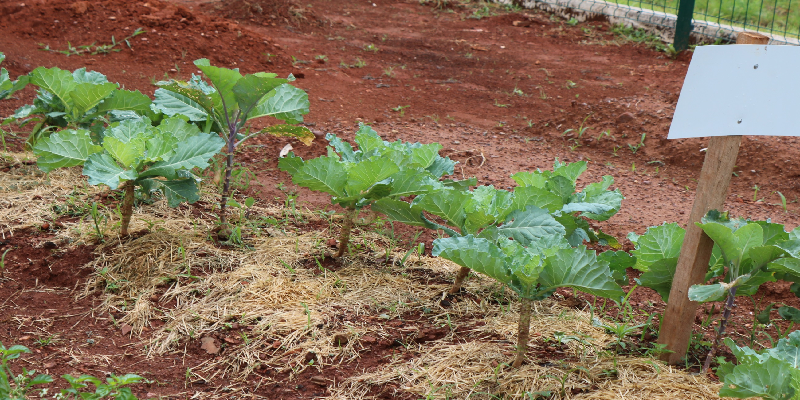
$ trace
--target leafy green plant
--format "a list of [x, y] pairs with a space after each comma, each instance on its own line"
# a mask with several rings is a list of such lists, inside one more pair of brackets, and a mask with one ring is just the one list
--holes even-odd
[[138, 91], [130, 91], [118, 88], [118, 84], [109, 82], [103, 74], [83, 68], [71, 72], [55, 68], [38, 67], [28, 75], [30, 84], [40, 87], [32, 104], [24, 106], [15, 111], [11, 118], [21, 124], [36, 123], [27, 140], [27, 146], [33, 148], [41, 138], [60, 128], [83, 129], [91, 131], [97, 141], [107, 122], [146, 116], [155, 122], [161, 117], [150, 109], [151, 102], [150, 98]]
[[[554, 171], [521, 172], [511, 176], [520, 185], [512, 192], [488, 186], [481, 186], [472, 191], [464, 191], [462, 187], [419, 195], [404, 209], [400, 201], [391, 199], [379, 200], [372, 209], [385, 214], [391, 219], [415, 226], [444, 231], [450, 237], [473, 236], [495, 240], [501, 236], [512, 237], [524, 246], [544, 236], [556, 234], [564, 236], [571, 245], [577, 246], [588, 240], [618, 246], [614, 238], [601, 232], [592, 230], [585, 218], [605, 221], [620, 209], [622, 197], [618, 190], [608, 191], [614, 179], [609, 176], [604, 177], [603, 181], [589, 184], [580, 192], [575, 193], [575, 184], [578, 178], [586, 169], [586, 162], [566, 164], [555, 161]], [[470, 271], [464, 266], [458, 273], [449, 293], [457, 293]], [[426, 217], [426, 213], [437, 218], [437, 223]], [[620, 279], [624, 274], [624, 269], [615, 273]], [[615, 257], [624, 258], [624, 252]]]
[[83, 174], [88, 176], [90, 185], [104, 184], [113, 189], [122, 188], [124, 192], [121, 208], [121, 235], [127, 236], [132, 212], [135, 188], [140, 187], [146, 195], [159, 190], [164, 194], [170, 206], [175, 207], [185, 201], [190, 203], [199, 200], [196, 178], [190, 171], [194, 168], [205, 169], [208, 165], [208, 160], [216, 154], [226, 142], [215, 134], [201, 132], [198, 128], [177, 117], [171, 117], [155, 128], [147, 118], [125, 120], [111, 125], [104, 131], [100, 144], [94, 144], [88, 130], [63, 130], [53, 134], [36, 145], [33, 150], [38, 157], [37, 164], [45, 173], [57, 168], [84, 165]]
[[476, 237], [472, 235], [435, 239], [432, 254], [445, 258], [461, 266], [484, 274], [506, 285], [520, 296], [521, 303], [516, 356], [512, 366], [519, 367], [524, 360], [528, 344], [532, 302], [551, 296], [558, 287], [569, 287], [602, 297], [617, 298], [625, 294], [614, 281], [608, 261], [598, 259], [594, 251], [588, 250], [585, 246], [571, 247], [562, 234], [545, 235], [536, 240], [528, 241], [527, 247], [512, 239], [505, 233], [492, 238]]
[[731, 338], [725, 338], [725, 343], [737, 359], [737, 364], [726, 362], [721, 363], [716, 372], [723, 385], [718, 393], [722, 397], [729, 397], [742, 398], [759, 397], [765, 400], [795, 400], [800, 399], [800, 331], [794, 331], [786, 338], [780, 339], [775, 347], [757, 351], [747, 347], [738, 347]]
[[[110, 375], [105, 382], [93, 376], [87, 375], [83, 375], [76, 377], [67, 374], [62, 376], [70, 384], [70, 388], [61, 390], [61, 399], [91, 400], [97, 400], [111, 398], [118, 400], [137, 400], [130, 388], [124, 387], [126, 386], [144, 381], [143, 377], [133, 374], [128, 374], [121, 376]], [[89, 384], [95, 385], [95, 392], [87, 391]]]
[[51, 376], [42, 374], [37, 375], [35, 370], [29, 371], [23, 367], [21, 374], [15, 375], [11, 370], [9, 365], [10, 361], [17, 359], [24, 353], [32, 353], [27, 347], [19, 345], [14, 345], [8, 348], [0, 343], [0, 398], [12, 400], [24, 400], [28, 398], [28, 393], [42, 390], [33, 387], [54, 381]]
[[113, 35], [111, 39], [111, 43], [101, 45], [97, 45], [96, 42], [89, 45], [74, 46], [69, 42], [67, 42], [67, 50], [61, 50], [51, 49], [49, 46], [39, 42], [40, 50], [63, 54], [68, 56], [75, 55], [90, 55], [107, 54], [113, 52], [120, 52], [121, 50], [117, 46], [124, 43], [130, 48], [132, 48], [129, 40], [137, 36], [146, 32], [141, 28], [137, 28], [132, 34], [118, 42], [116, 41]]
[[[328, 155], [305, 161], [291, 153], [279, 161], [278, 167], [292, 176], [292, 180], [295, 184], [330, 194], [332, 198], [332, 203], [341, 205], [345, 210], [345, 218], [339, 240], [339, 247], [335, 257], [341, 257], [347, 249], [351, 230], [361, 209], [383, 198], [393, 199], [430, 192], [440, 189], [444, 184], [438, 181], [441, 176], [452, 174], [455, 162], [438, 154], [442, 146], [438, 143], [430, 144], [394, 142], [383, 141], [370, 126], [362, 124], [354, 137], [359, 150], [353, 150], [352, 146], [330, 133], [326, 137], [329, 143]], [[408, 204], [402, 202], [401, 207], [408, 208]]]
[[[237, 70], [211, 66], [208, 59], [198, 59], [194, 63], [210, 81], [210, 85], [194, 74], [189, 81], [174, 80], [158, 82], [153, 108], [169, 116], [184, 115], [191, 121], [205, 124], [205, 131], [219, 132], [225, 139], [226, 168], [219, 215], [220, 219], [220, 238], [226, 237], [229, 230], [227, 226], [226, 213], [227, 202], [230, 195], [230, 183], [236, 148], [247, 139], [262, 133], [297, 138], [308, 146], [315, 137], [308, 128], [295, 125], [303, 121], [303, 115], [309, 112], [308, 96], [304, 91], [287, 84], [295, 79], [290, 75], [288, 79], [278, 79], [276, 74], [263, 72], [243, 75]], [[248, 120], [269, 116], [285, 123], [268, 127], [259, 131], [242, 133]]]
[[[0, 101], [8, 98], [16, 92], [23, 89], [28, 84], [28, 76], [24, 75], [18, 78], [18, 80], [11, 80], [8, 71], [4, 68], [0, 68]], [[0, 51], [0, 65], [5, 60], [6, 56]]]

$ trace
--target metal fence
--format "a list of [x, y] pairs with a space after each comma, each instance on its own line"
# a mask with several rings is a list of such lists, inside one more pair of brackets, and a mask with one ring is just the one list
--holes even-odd
[[[756, 31], [772, 37], [771, 44], [791, 44], [800, 45], [800, 0], [607, 0], [523, 0], [514, 2], [529, 8], [559, 9], [569, 11], [580, 10], [590, 13], [608, 15], [613, 22], [622, 22], [631, 21], [664, 28], [671, 32], [668, 36], [675, 37], [675, 48], [686, 48], [689, 32], [697, 38], [712, 42], [718, 39], [733, 41], [737, 33], [743, 31]], [[511, 2], [511, 0], [500, 0], [500, 2]]]

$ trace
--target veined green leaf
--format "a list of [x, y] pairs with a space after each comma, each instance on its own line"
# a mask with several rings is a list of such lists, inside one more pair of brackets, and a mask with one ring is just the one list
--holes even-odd
[[613, 299], [617, 299], [625, 295], [619, 286], [615, 283], [608, 265], [604, 263], [598, 262], [595, 252], [587, 249], [584, 245], [574, 248], [556, 250], [555, 254], [546, 258], [544, 267], [539, 276], [540, 283], [546, 288], [571, 287], [590, 294]]
[[735, 367], [731, 373], [725, 375], [725, 381], [719, 393], [721, 397], [730, 397], [741, 398], [760, 397], [766, 400], [787, 400], [793, 397], [795, 390], [790, 384], [792, 380], [787, 378], [792, 375], [791, 366], [786, 362], [773, 358], [769, 358], [763, 363], [754, 363]]
[[155, 99], [150, 107], [153, 111], [162, 113], [168, 116], [183, 115], [187, 117], [192, 121], [203, 121], [207, 120], [209, 115], [213, 116], [213, 103], [210, 96], [206, 94], [200, 89], [188, 86], [185, 82], [171, 81], [162, 84], [155, 92]]
[[193, 203], [199, 200], [199, 193], [194, 178], [186, 178], [188, 179], [172, 180], [144, 179], [137, 181], [142, 187], [145, 192], [162, 191], [164, 194], [170, 207], [176, 207], [183, 202]]
[[636, 249], [631, 252], [637, 259], [635, 268], [646, 272], [651, 264], [663, 259], [678, 258], [686, 231], [675, 223], [669, 223], [654, 227], [649, 227], [644, 235], [639, 236], [636, 243]]
[[612, 273], [614, 280], [619, 284], [627, 284], [628, 280], [627, 275], [627, 268], [631, 268], [635, 265], [636, 259], [625, 251], [605, 251], [597, 256], [598, 262], [607, 262]]
[[581, 161], [573, 163], [561, 163], [556, 159], [554, 163], [554, 167], [553, 174], [555, 175], [562, 176], [570, 180], [573, 186], [574, 186], [578, 178], [581, 174], [587, 170], [588, 163], [585, 161]]
[[434, 143], [430, 144], [415, 144], [411, 149], [411, 164], [415, 164], [423, 169], [431, 166], [436, 160], [442, 147], [439, 143]]
[[279, 168], [290, 173], [295, 184], [306, 187], [312, 190], [325, 192], [337, 197], [346, 197], [345, 187], [347, 183], [348, 173], [346, 165], [341, 161], [333, 157], [320, 157], [305, 161], [298, 167], [297, 161], [298, 157], [292, 156], [285, 157], [279, 161]]
[[355, 135], [355, 141], [359, 147], [359, 151], [365, 154], [378, 151], [378, 150], [386, 145], [386, 143], [377, 133], [373, 128], [368, 125], [361, 123]]
[[114, 137], [109, 136], [104, 138], [103, 143], [103, 148], [119, 163], [126, 168], [132, 168], [135, 161], [144, 154], [145, 147], [146, 143], [145, 138], [142, 138], [125, 143]]
[[236, 82], [231, 89], [240, 109], [244, 112], [249, 112], [270, 92], [280, 85], [284, 84], [288, 80], [247, 74]]
[[547, 210], [552, 213], [562, 208], [564, 204], [562, 198], [554, 194], [543, 188], [532, 186], [521, 186], [514, 189], [514, 204], [513, 208], [518, 209], [525, 209], [527, 206], [532, 205]]
[[152, 111], [150, 107], [152, 103], [150, 98], [139, 91], [131, 91], [122, 89], [114, 90], [112, 95], [104, 100], [98, 107], [98, 112], [105, 113], [115, 110], [120, 111], [131, 111], [141, 116], [152, 117]]
[[398, 198], [413, 195], [419, 195], [431, 192], [443, 188], [442, 184], [426, 174], [424, 170], [416, 169], [406, 169], [392, 175], [392, 197]]
[[389, 161], [378, 158], [373, 158], [352, 165], [349, 170], [345, 187], [345, 192], [347, 196], [355, 196], [368, 189], [377, 183], [386, 179], [401, 170], [396, 164]]
[[112, 189], [117, 189], [123, 181], [136, 180], [138, 176], [135, 170], [126, 170], [119, 166], [109, 154], [103, 153], [96, 153], [89, 156], [84, 165], [83, 174], [89, 177], [88, 184], [93, 185], [105, 184]]
[[135, 119], [122, 121], [107, 128], [104, 134], [105, 137], [112, 137], [117, 139], [123, 143], [129, 143], [135, 141], [143, 141], [155, 135], [155, 131], [151, 124], [149, 119], [145, 118], [141, 119]]
[[713, 301], [717, 301], [724, 297], [727, 291], [725, 287], [720, 282], [715, 284], [707, 285], [692, 285], [689, 290], [688, 296], [691, 301], [702, 302]]
[[42, 171], [48, 172], [58, 168], [82, 165], [88, 158], [92, 154], [102, 151], [102, 147], [97, 145], [93, 144], [89, 131], [85, 130], [63, 130], [54, 133], [48, 137], [39, 140], [33, 148], [34, 155], [37, 155], [37, 164]]
[[72, 100], [73, 107], [73, 117], [80, 117], [99, 104], [104, 99], [113, 93], [117, 88], [117, 84], [113, 83], [105, 83], [101, 84], [89, 83], [79, 83], [69, 94]]
[[210, 65], [209, 59], [197, 59], [194, 63], [205, 75], [211, 82], [216, 90], [221, 100], [220, 104], [215, 104], [214, 110], [221, 110], [226, 109], [229, 118], [232, 118], [233, 114], [238, 108], [238, 102], [233, 90], [235, 86], [243, 77], [239, 71]]
[[513, 174], [511, 177], [516, 183], [522, 187], [533, 187], [537, 188], [544, 189], [548, 179], [545, 175], [540, 172], [530, 172], [524, 171]]
[[506, 255], [495, 245], [486, 239], [478, 238], [469, 235], [462, 237], [456, 237], [442, 238], [434, 240], [432, 254], [449, 260], [459, 265], [481, 273], [507, 284], [511, 284], [511, 275], [506, 267]]
[[100, 85], [108, 83], [107, 77], [100, 72], [92, 71], [88, 71], [84, 68], [79, 68], [72, 73], [72, 76], [76, 84], [90, 83], [91, 84]]
[[341, 157], [343, 161], [348, 162], [358, 162], [352, 146], [348, 143], [339, 138], [335, 135], [331, 133], [328, 133], [325, 138], [333, 148]]
[[667, 302], [671, 289], [672, 284], [678, 261], [676, 256], [671, 258], [664, 258], [656, 261], [650, 264], [646, 272], [642, 273], [638, 279], [640, 285], [655, 290], [661, 297], [664, 302]]
[[431, 165], [425, 169], [433, 176], [437, 178], [441, 177], [445, 175], [452, 175], [454, 172], [454, 167], [456, 162], [452, 160], [448, 157], [437, 157]]
[[309, 112], [309, 105], [308, 94], [304, 91], [288, 84], [282, 84], [275, 88], [272, 94], [262, 100], [249, 115], [250, 119], [266, 116], [271, 116], [286, 123], [295, 124], [303, 122], [303, 116]]
[[30, 83], [35, 85], [53, 94], [60, 99], [62, 103], [68, 106], [72, 106], [72, 99], [70, 94], [77, 85], [71, 72], [54, 67], [49, 69], [44, 67], [38, 67], [29, 74], [30, 78]]
[[[418, 196], [414, 200], [411, 205], [419, 207], [432, 214], [440, 217], [446, 220], [451, 225], [456, 227], [460, 230], [464, 229], [464, 225], [466, 218], [466, 206], [472, 199], [471, 194], [456, 190], [450, 189], [430, 193]], [[462, 231], [461, 234], [474, 233], [472, 232], [466, 232]]]
[[554, 194], [560, 197], [564, 203], [570, 202], [571, 197], [575, 191], [575, 187], [574, 183], [567, 178], [559, 175], [557, 175], [548, 179], [547, 183], [545, 184], [545, 188]]
[[423, 217], [423, 210], [419, 207], [413, 207], [408, 203], [403, 201], [390, 198], [382, 198], [371, 204], [372, 211], [386, 215], [389, 219], [409, 225], [414, 226], [427, 226]]
[[524, 210], [518, 210], [511, 213], [507, 219], [505, 224], [493, 229], [496, 235], [495, 239], [504, 238], [511, 238], [525, 246], [543, 237], [548, 236], [555, 235], [564, 237], [565, 231], [564, 227], [559, 223], [546, 211], [533, 206], [529, 206]]
[[178, 170], [190, 170], [194, 168], [204, 169], [209, 166], [209, 161], [225, 144], [224, 140], [214, 133], [201, 133], [177, 143], [175, 152], [171, 155], [169, 159], [157, 162], [141, 174], [142, 177], [155, 176], [162, 176], [169, 179], [174, 179], [178, 178]]

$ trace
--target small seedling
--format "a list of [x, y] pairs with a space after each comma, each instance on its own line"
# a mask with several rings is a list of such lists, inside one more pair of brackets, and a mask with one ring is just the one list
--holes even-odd
[[510, 104], [505, 104], [499, 103], [497, 99], [495, 99], [494, 102], [494, 106], [502, 108], [505, 108], [510, 107]]
[[379, 48], [373, 44], [369, 44], [365, 46], [363, 50], [366, 51], [370, 51], [375, 53], [379, 51]]
[[404, 116], [405, 110], [405, 109], [410, 107], [410, 105], [406, 105], [404, 106], [398, 106], [394, 108], [391, 108], [392, 111], [399, 112], [399, 116], [402, 117]]
[[635, 145], [628, 144], [629, 149], [630, 149], [633, 154], [636, 154], [638, 150], [642, 147], [644, 147], [645, 143], [644, 142], [646, 137], [646, 133], [643, 133], [641, 137], [640, 142]]

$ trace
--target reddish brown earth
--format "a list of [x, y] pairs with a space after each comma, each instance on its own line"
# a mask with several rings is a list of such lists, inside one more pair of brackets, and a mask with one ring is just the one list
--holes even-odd
[[[517, 171], [551, 167], [554, 161], [590, 161], [584, 184], [612, 174], [626, 199], [619, 215], [597, 226], [622, 239], [630, 230], [642, 234], [646, 227], [668, 221], [686, 223], [704, 154], [706, 139], [670, 140], [665, 139], [691, 55], [685, 52], [676, 61], [647, 48], [619, 42], [606, 22], [587, 22], [574, 27], [540, 12], [504, 13], [479, 19], [469, 18], [473, 9], [437, 10], [414, 1], [309, 0], [301, 3], [283, 0], [223, 2], [138, 0], [126, 1], [0, 0], [0, 50], [8, 56], [3, 65], [14, 78], [38, 66], [95, 69], [127, 87], [153, 95], [153, 82], [168, 77], [188, 78], [195, 71], [191, 61], [204, 57], [221, 66], [236, 67], [248, 73], [264, 70], [297, 77], [296, 85], [308, 91], [312, 110], [305, 123], [319, 134], [331, 132], [351, 140], [358, 122], [368, 122], [387, 139], [443, 143], [443, 154], [459, 161], [458, 177], [476, 176], [480, 183], [506, 188], [514, 185], [509, 175]], [[95, 297], [73, 302], [71, 290], [83, 283], [90, 272], [80, 267], [93, 257], [91, 248], [68, 249], [38, 247], [50, 234], [32, 229], [4, 238], [0, 250], [16, 249], [6, 262], [5, 278], [0, 287], [0, 339], [4, 344], [21, 343], [37, 350], [28, 360], [30, 366], [55, 374], [139, 372], [155, 382], [137, 389], [137, 395], [175, 395], [205, 390], [219, 394], [226, 382], [186, 382], [185, 370], [211, 358], [192, 343], [188, 352], [154, 359], [144, 358], [141, 341], [121, 334], [107, 316], [92, 313]], [[798, 226], [797, 138], [744, 138], [726, 207], [734, 214]], [[289, 176], [277, 170], [277, 152], [289, 142], [302, 157], [314, 157], [326, 151], [322, 138], [308, 148], [284, 138], [257, 137], [238, 156], [242, 164], [256, 173], [257, 181], [251, 192], [265, 202], [283, 202], [285, 194], [277, 185], [299, 192], [299, 204], [314, 208], [329, 208], [328, 198], [291, 186]], [[122, 39], [141, 26], [148, 31], [111, 54], [69, 56], [40, 50], [43, 44], [53, 49]], [[307, 398], [326, 393], [307, 376], [282, 388], [267, 385], [259, 389], [266, 398]], [[379, 364], [381, 352], [397, 350], [390, 344], [374, 343], [374, 352], [329, 373], [337, 379]], [[757, 296], [761, 304], [776, 302], [800, 307], [785, 283], [767, 283]], [[664, 305], [653, 292], [637, 289], [631, 301], [643, 314], [661, 311]], [[734, 330], [744, 336], [752, 319], [749, 299], [741, 299], [734, 315]], [[33, 99], [34, 91], [28, 88], [15, 99], [0, 103], [0, 115], [7, 115]], [[115, 355], [109, 362], [86, 364], [63, 352], [64, 348], [89, 354]], [[51, 335], [59, 340], [39, 347], [31, 340]], [[785, 214], [776, 191], [785, 195], [789, 203]], [[635, 146], [644, 135], [644, 146], [634, 153], [628, 146]], [[25, 138], [8, 141], [19, 151]], [[581, 138], [575, 134], [582, 124], [589, 128]], [[755, 202], [753, 186], [760, 187]], [[355, 67], [359, 58], [367, 65]]]

